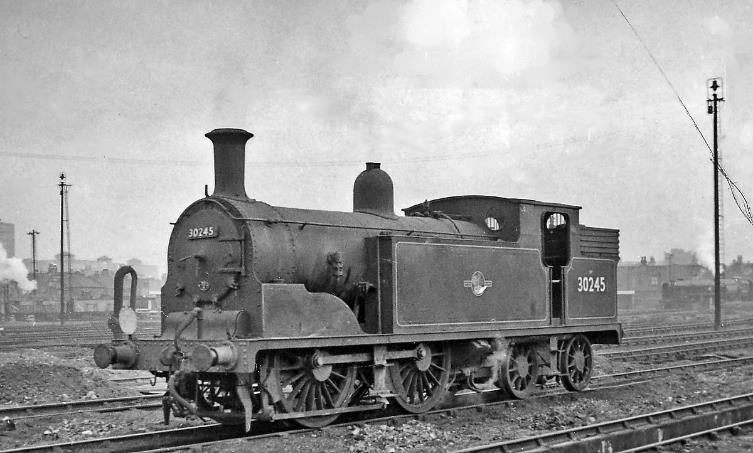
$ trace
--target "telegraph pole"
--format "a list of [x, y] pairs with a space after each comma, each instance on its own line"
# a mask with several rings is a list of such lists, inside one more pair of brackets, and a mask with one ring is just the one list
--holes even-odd
[[60, 188], [60, 324], [63, 325], [65, 316], [65, 290], [64, 267], [64, 203], [65, 197], [64, 195], [67, 191], [67, 189], [70, 185], [65, 182], [66, 175], [62, 172], [59, 177], [60, 181], [58, 185]]
[[713, 159], [714, 193], [714, 230], [715, 252], [715, 282], [714, 305], [714, 329], [721, 329], [721, 289], [720, 266], [720, 254], [719, 201], [719, 170], [718, 135], [718, 115], [719, 103], [724, 101], [722, 90], [721, 77], [707, 80], [707, 89], [708, 93], [707, 100], [708, 114], [713, 114]]
[[33, 280], [37, 281], [37, 275], [36, 252], [36, 237], [40, 232], [34, 229], [26, 234], [31, 235], [32, 243], [32, 270]]

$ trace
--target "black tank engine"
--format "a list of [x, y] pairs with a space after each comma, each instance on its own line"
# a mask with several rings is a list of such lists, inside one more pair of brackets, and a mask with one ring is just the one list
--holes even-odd
[[587, 387], [593, 368], [592, 343], [619, 343], [622, 330], [617, 322], [616, 277], [618, 230], [581, 226], [578, 206], [487, 196], [460, 196], [431, 200], [403, 209], [404, 216], [394, 215], [392, 181], [377, 163], [369, 163], [353, 184], [353, 213], [272, 206], [247, 197], [244, 186], [245, 144], [252, 134], [240, 129], [217, 129], [205, 135], [214, 143], [215, 193], [189, 205], [175, 222], [168, 248], [168, 279], [162, 290], [162, 329], [159, 338], [141, 338], [131, 308], [122, 306], [122, 277], [133, 270], [122, 269], [116, 277], [115, 309], [110, 324], [114, 334], [113, 344], [99, 345], [94, 354], [98, 366], [147, 370], [168, 380], [166, 414], [206, 416], [227, 424], [292, 419], [305, 426], [324, 426], [342, 413], [379, 409], [392, 402], [414, 414], [430, 410], [449, 392], [467, 388], [479, 391], [504, 391], [524, 399], [549, 378], [558, 380], [571, 391]]

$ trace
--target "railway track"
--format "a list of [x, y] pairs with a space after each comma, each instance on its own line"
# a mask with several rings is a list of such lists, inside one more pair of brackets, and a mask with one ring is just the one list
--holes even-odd
[[636, 349], [607, 351], [603, 350], [596, 353], [599, 356], [613, 360], [640, 359], [650, 359], [665, 358], [680, 355], [685, 355], [719, 351], [722, 350], [739, 349], [753, 345], [753, 335], [731, 339], [690, 343], [686, 343], [678, 345], [662, 346]]
[[[668, 343], [675, 343], [686, 342], [694, 340], [719, 339], [724, 338], [740, 337], [750, 335], [753, 329], [749, 328], [741, 329], [728, 329], [716, 331], [712, 330], [708, 330], [685, 333], [658, 335], [634, 336], [624, 338], [619, 346], [634, 346], [655, 344]], [[619, 345], [608, 345], [614, 347]]]
[[[107, 320], [103, 319], [95, 322], [74, 324], [66, 325], [62, 326], [58, 325], [10, 325], [0, 326], [0, 337], [17, 334], [29, 336], [36, 335], [56, 335], [85, 332], [109, 332], [107, 325]], [[147, 321], [139, 321], [139, 328], [151, 330], [159, 329], [161, 323], [149, 320]]]
[[616, 380], [620, 381], [651, 378], [688, 371], [701, 372], [705, 371], [753, 365], [753, 356], [730, 359], [724, 359], [707, 361], [688, 364], [675, 365], [610, 374], [598, 375], [592, 377], [592, 382]]
[[[36, 326], [30, 326], [20, 327], [16, 326], [10, 327], [3, 327], [0, 333], [0, 338], [16, 335], [29, 336], [39, 336], [62, 335], [82, 333], [111, 333], [106, 322], [102, 322], [92, 325], [76, 326], [76, 325], [52, 328], [40, 328]], [[149, 322], [139, 323], [139, 330], [159, 330], [160, 323]]]
[[717, 431], [738, 429], [742, 426], [753, 424], [753, 393], [641, 415], [570, 429], [552, 432], [516, 440], [478, 446], [460, 450], [459, 453], [484, 452], [537, 452], [555, 450], [561, 453], [577, 453], [585, 451], [604, 452], [638, 451], [645, 449], [654, 448]]
[[187, 445], [236, 438], [245, 436], [242, 427], [228, 427], [216, 423], [189, 427], [163, 430], [144, 433], [139, 433], [80, 441], [63, 442], [45, 445], [38, 445], [7, 450], [3, 453], [38, 452], [61, 452], [65, 451], [86, 452], [99, 452], [106, 451], [112, 453], [124, 452], [122, 453], [150, 450], [161, 446], [165, 447]]
[[[36, 332], [20, 332], [6, 333], [0, 337], [0, 342], [6, 342], [22, 340], [46, 340], [52, 338], [96, 337], [112, 336], [111, 331], [106, 329], [91, 329], [93, 330], [73, 331], [69, 331], [56, 333]], [[155, 333], [159, 334], [159, 327], [145, 329], [139, 329], [137, 333], [144, 337]]]
[[0, 408], [0, 419], [7, 418], [16, 421], [27, 419], [50, 417], [88, 412], [113, 412], [134, 409], [151, 409], [160, 408], [162, 395], [143, 395], [135, 397], [124, 397], [103, 399], [79, 400], [60, 403], [41, 404]]
[[[633, 336], [654, 335], [678, 332], [683, 332], [713, 329], [713, 322], [702, 322], [700, 323], [674, 324], [670, 325], [657, 325], [633, 324], [623, 323], [623, 329], [625, 336]], [[742, 319], [724, 320], [723, 325], [724, 329], [734, 326], [753, 325], [753, 318], [740, 318]]]
[[[0, 338], [0, 350], [28, 347], [41, 348], [61, 346], [75, 346], [79, 347], [92, 346], [112, 340], [112, 332], [103, 328], [97, 328], [95, 329], [72, 330], [56, 331], [18, 331], [12, 332], [4, 331]], [[139, 337], [151, 337], [160, 333], [159, 326], [143, 327], [135, 334]]]
[[[180, 450], [201, 451], [202, 447], [212, 446], [217, 447], [230, 440], [244, 439], [244, 449], [251, 449], [253, 442], [279, 435], [282, 430], [289, 436], [302, 435], [316, 431], [308, 429], [281, 429], [277, 426], [258, 424], [250, 435], [237, 428], [212, 423], [193, 427], [173, 429], [80, 441], [63, 442], [54, 444], [30, 446], [6, 451], [13, 452], [49, 451], [54, 452], [74, 451], [79, 452], [98, 451], [121, 452], [141, 451], [164, 452]], [[596, 392], [645, 382], [645, 378], [691, 370], [698, 371], [753, 365], [753, 356], [743, 358], [712, 361], [693, 364], [672, 366], [607, 375], [594, 376], [593, 380], [600, 383], [582, 393]], [[421, 416], [445, 414], [457, 415], [459, 411], [519, 403], [520, 400], [506, 398], [501, 391], [476, 393], [470, 392], [459, 394], [441, 404], [439, 408]], [[364, 413], [343, 417], [344, 421], [332, 426], [347, 426], [355, 422], [362, 423], [381, 423], [392, 420], [404, 420], [415, 418], [417, 415], [398, 413], [396, 407], [392, 406], [375, 418]], [[534, 397], [540, 399], [561, 397], [572, 393], [559, 390], [553, 392], [545, 391]], [[162, 406], [156, 402], [155, 407]]]

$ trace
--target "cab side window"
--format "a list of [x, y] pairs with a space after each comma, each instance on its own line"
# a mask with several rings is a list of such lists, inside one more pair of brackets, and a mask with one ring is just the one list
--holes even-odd
[[543, 245], [543, 256], [544, 264], [548, 266], [565, 266], [569, 263], [570, 257], [570, 228], [568, 216], [566, 214], [555, 212], [549, 212], [544, 214], [542, 221]]

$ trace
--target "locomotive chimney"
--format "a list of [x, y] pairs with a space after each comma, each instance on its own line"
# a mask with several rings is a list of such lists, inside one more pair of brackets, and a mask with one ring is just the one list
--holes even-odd
[[244, 130], [240, 129], [223, 128], [214, 130], [204, 135], [213, 142], [214, 152], [215, 185], [213, 195], [244, 199], [248, 198], [245, 191], [244, 182], [245, 158], [245, 143], [254, 135]]
[[396, 218], [394, 211], [394, 197], [393, 184], [389, 175], [384, 171], [380, 169], [380, 163], [370, 162], [366, 162], [366, 170], [359, 174], [355, 181], [353, 191], [353, 211], [372, 214], [387, 218]]

